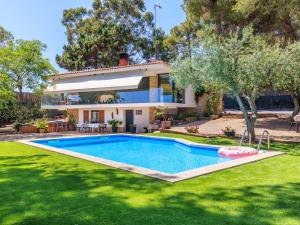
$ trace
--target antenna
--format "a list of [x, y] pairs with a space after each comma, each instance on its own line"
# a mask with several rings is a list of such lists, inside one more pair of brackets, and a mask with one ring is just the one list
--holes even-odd
[[155, 54], [155, 58], [157, 61], [158, 53], [157, 46], [156, 42], [157, 38], [156, 26], [157, 24], [156, 18], [157, 12], [156, 13], [157, 8], [160, 9], [162, 8], [161, 4], [158, 2], [159, 3], [155, 3], [154, 6], [154, 23], [155, 21], [154, 26], [154, 42]]

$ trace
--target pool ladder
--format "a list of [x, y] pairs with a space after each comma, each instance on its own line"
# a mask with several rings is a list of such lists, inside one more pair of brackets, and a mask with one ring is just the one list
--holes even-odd
[[[263, 139], [264, 135], [267, 135], [267, 141], [268, 151], [270, 147], [270, 136], [268, 130], [264, 130], [261, 135], [259, 141], [257, 148], [257, 150], [261, 150], [260, 149]], [[240, 145], [241, 147], [246, 137], [248, 137], [249, 143], [249, 147], [251, 144], [251, 135], [246, 129], [243, 133], [243, 134], [240, 141]]]

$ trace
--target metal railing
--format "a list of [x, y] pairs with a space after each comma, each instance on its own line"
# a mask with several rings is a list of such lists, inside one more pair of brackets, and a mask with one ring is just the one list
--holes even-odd
[[251, 143], [251, 139], [252, 141], [251, 134], [249, 134], [248, 130], [245, 130], [243, 133], [243, 134], [240, 141], [240, 145], [241, 147], [246, 137], [248, 137], [249, 145], [250, 147]]
[[260, 138], [258, 145], [257, 150], [259, 150], [264, 136], [266, 134], [267, 135], [267, 139], [268, 151], [270, 148], [270, 136], [268, 131], [266, 130], [264, 130], [261, 135]]
[[[270, 147], [270, 135], [268, 131], [269, 130], [264, 130], [261, 135], [259, 141], [257, 148], [257, 150], [261, 150], [260, 149], [263, 139], [264, 136], [267, 135], [267, 147], [269, 151]], [[239, 147], [240, 145], [241, 147], [246, 137], [248, 137], [249, 143], [249, 147], [251, 144], [251, 135], [246, 129], [243, 133], [243, 134], [241, 138]]]

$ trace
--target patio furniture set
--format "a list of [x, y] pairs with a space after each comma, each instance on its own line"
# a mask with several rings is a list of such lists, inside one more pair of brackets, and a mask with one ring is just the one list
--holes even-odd
[[107, 129], [107, 124], [99, 123], [85, 123], [81, 124], [76, 124], [76, 127], [77, 131], [82, 132], [89, 132], [93, 133], [96, 132], [100, 132], [102, 133], [106, 131]]
[[56, 120], [54, 121], [48, 121], [48, 128], [49, 132], [53, 132], [66, 131], [70, 129], [68, 129], [69, 123], [67, 121], [63, 120]]

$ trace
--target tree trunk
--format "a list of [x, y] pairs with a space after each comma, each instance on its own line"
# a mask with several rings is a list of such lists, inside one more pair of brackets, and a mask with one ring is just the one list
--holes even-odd
[[291, 94], [293, 101], [294, 105], [294, 109], [292, 114], [291, 117], [292, 118], [297, 115], [300, 111], [300, 94], [299, 96], [295, 94]]
[[250, 116], [246, 110], [244, 105], [239, 95], [236, 95], [236, 99], [243, 114], [246, 124], [248, 133], [251, 137], [248, 138], [251, 139], [252, 142], [255, 141], [255, 132], [254, 125], [256, 121], [256, 119], [254, 119]]
[[284, 33], [284, 40], [283, 47], [286, 47], [290, 41], [292, 43], [297, 39], [297, 35], [295, 29], [292, 24], [291, 19], [289, 15], [288, 15], [284, 17], [282, 25]]
[[18, 96], [18, 100], [21, 105], [23, 104], [23, 90], [21, 86], [18, 86], [18, 93], [19, 91]]
[[252, 114], [252, 119], [254, 122], [255, 123], [257, 119], [257, 109], [255, 101], [255, 97], [250, 97], [246, 96], [247, 101], [249, 104]]

